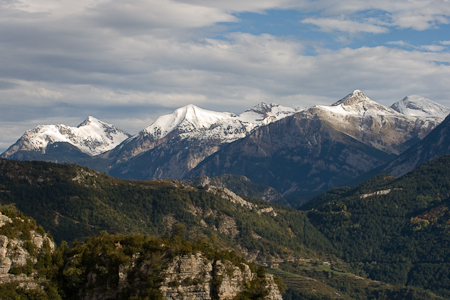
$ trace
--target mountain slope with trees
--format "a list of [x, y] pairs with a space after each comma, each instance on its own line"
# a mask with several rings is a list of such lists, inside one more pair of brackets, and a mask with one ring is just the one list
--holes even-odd
[[450, 156], [446, 155], [427, 163], [398, 179], [390, 175], [381, 174], [353, 189], [347, 188], [334, 189], [314, 199], [303, 208], [310, 208], [308, 217], [318, 230], [324, 234], [337, 249], [339, 256], [373, 279], [404, 285], [419, 286], [430, 289], [443, 296], [450, 297], [450, 254], [448, 250], [450, 246]]
[[192, 239], [216, 235], [219, 243], [234, 248], [251, 258], [264, 262], [278, 257], [289, 258], [301, 254], [320, 252], [333, 252], [333, 246], [309, 222], [305, 213], [274, 204], [255, 198], [238, 196], [225, 188], [213, 187], [194, 187], [172, 180], [142, 181], [126, 181], [111, 177], [88, 168], [74, 165], [62, 165], [44, 162], [20, 162], [1, 159], [0, 164], [0, 204], [14, 204], [20, 210], [34, 218], [52, 233], [56, 241], [80, 239], [96, 234], [103, 230], [113, 233], [132, 234], [148, 234], [161, 237], [168, 235], [176, 224], [183, 224], [188, 230], [187, 235]]

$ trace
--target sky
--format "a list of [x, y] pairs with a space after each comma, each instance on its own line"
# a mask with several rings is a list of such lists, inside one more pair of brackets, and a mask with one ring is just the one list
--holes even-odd
[[450, 107], [450, 0], [245, 0], [126, 0], [0, 0], [0, 152], [4, 151], [26, 131], [38, 125], [61, 124], [76, 126], [90, 115], [133, 134], [150, 125], [157, 117], [189, 104], [216, 111], [228, 111], [238, 114], [261, 102], [276, 103], [291, 107], [309, 107], [317, 104], [330, 105], [358, 88], [373, 100], [389, 106], [409, 95], [418, 94]]

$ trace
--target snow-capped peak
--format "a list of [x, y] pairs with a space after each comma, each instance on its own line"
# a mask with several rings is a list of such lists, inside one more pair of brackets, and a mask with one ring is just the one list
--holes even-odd
[[250, 131], [259, 126], [268, 124], [295, 113], [295, 109], [283, 106], [273, 103], [271, 104], [261, 103], [238, 116], [229, 112], [217, 112], [203, 109], [191, 104], [177, 109], [170, 114], [160, 116], [157, 120], [134, 137], [134, 139], [144, 136], [151, 136], [157, 139], [165, 138], [170, 132], [175, 132], [182, 138], [211, 139], [218, 139], [226, 143], [245, 137]]
[[89, 125], [94, 124], [97, 126], [101, 124], [106, 124], [104, 125], [112, 126], [112, 125], [105, 123], [101, 121], [94, 117], [90, 116], [88, 116], [86, 120], [85, 120], [76, 127], [78, 128]]
[[391, 108], [403, 114], [411, 116], [422, 117], [434, 117], [443, 118], [447, 116], [450, 112], [450, 108], [446, 107], [431, 100], [425, 97], [418, 95], [410, 95], [392, 105]]
[[330, 106], [317, 106], [328, 111], [340, 114], [348, 115], [361, 116], [366, 116], [370, 115], [374, 116], [389, 115], [396, 115], [400, 114], [391, 108], [378, 103], [365, 96], [363, 92], [359, 90], [355, 90], [354, 92], [341, 99]]
[[235, 116], [234, 114], [225, 112], [217, 112], [201, 109], [194, 105], [191, 104], [177, 109], [170, 114], [161, 116], [153, 123], [142, 131], [148, 134], [152, 135], [156, 138], [162, 138], [166, 136], [177, 128], [182, 133], [187, 132], [191, 132], [195, 130], [209, 129], [214, 124], [224, 119], [229, 119]]
[[345, 97], [334, 103], [332, 106], [336, 106], [340, 105], [349, 106], [354, 105], [358, 103], [368, 102], [369, 103], [376, 103], [366, 96], [364, 94], [362, 91], [357, 89], [352, 92]]
[[9, 148], [6, 152], [2, 154], [2, 157], [8, 157], [18, 151], [38, 151], [45, 153], [47, 146], [54, 143], [65, 142], [74, 146], [84, 153], [92, 156], [97, 155], [115, 148], [119, 144], [131, 135], [121, 130], [110, 124], [101, 121], [95, 118], [90, 116], [77, 127], [73, 127], [62, 124], [54, 125], [39, 125], [33, 129], [27, 130], [17, 142]]

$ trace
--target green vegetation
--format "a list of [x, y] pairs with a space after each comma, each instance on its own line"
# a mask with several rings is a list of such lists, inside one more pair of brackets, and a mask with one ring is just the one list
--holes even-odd
[[[61, 165], [43, 162], [21, 162], [0, 160], [0, 195], [1, 213], [12, 216], [13, 223], [0, 227], [0, 234], [25, 239], [24, 247], [36, 257], [36, 261], [10, 271], [16, 274], [35, 274], [50, 281], [45, 287], [46, 295], [58, 295], [47, 298], [10, 285], [1, 287], [9, 298], [68, 299], [86, 285], [90, 293], [98, 292], [98, 286], [117, 286], [119, 280], [126, 280], [129, 286], [118, 295], [119, 299], [159, 299], [161, 279], [159, 275], [173, 256], [201, 251], [210, 260], [228, 260], [238, 267], [243, 261], [237, 253], [255, 255], [259, 264], [281, 261], [278, 268], [269, 271], [282, 278], [287, 287], [283, 299], [433, 299], [450, 298], [450, 156], [445, 156], [430, 163], [399, 179], [383, 174], [352, 188], [345, 187], [333, 189], [317, 197], [305, 206], [306, 212], [287, 208], [252, 197], [242, 196], [253, 208], [236, 203], [224, 196], [208, 192], [204, 188], [187, 186], [175, 180], [133, 181], [119, 180], [77, 165]], [[50, 255], [47, 250], [37, 254], [31, 241], [31, 230], [45, 235], [45, 228], [50, 230], [61, 247]], [[257, 299], [264, 295], [263, 271], [254, 264], [250, 267], [260, 276], [250, 282], [238, 299]], [[133, 262], [140, 264], [145, 263], [154, 273], [145, 275], [137, 271], [125, 279], [118, 278], [119, 269]], [[170, 283], [174, 286], [198, 283], [196, 278], [188, 278], [182, 282], [174, 281]], [[220, 275], [212, 283], [220, 284]], [[277, 278], [280, 288], [284, 284]], [[132, 253], [139, 253], [134, 259]], [[63, 240], [69, 241], [70, 247]]]
[[431, 290], [445, 297], [450, 297], [450, 257], [449, 253], [450, 237], [450, 156], [444, 156], [415, 170], [401, 178], [396, 179], [388, 175], [379, 175], [353, 189], [346, 188], [334, 189], [313, 200], [309, 207], [313, 208], [308, 215], [311, 221], [336, 247], [338, 256], [351, 263], [356, 273], [378, 280], [398, 285], [415, 286]]
[[[49, 245], [45, 245], [39, 253], [33, 252], [25, 267], [29, 272], [10, 270], [10, 274], [18, 275], [24, 273], [31, 279], [36, 286], [32, 287], [23, 286], [18, 282], [0, 284], [0, 296], [1, 300], [18, 299], [40, 299], [44, 300], [79, 299], [89, 295], [109, 295], [115, 299], [163, 299], [163, 295], [160, 289], [166, 276], [163, 272], [176, 256], [200, 253], [204, 257], [211, 262], [219, 260], [223, 263], [228, 262], [243, 269], [243, 264], [249, 265], [251, 271], [257, 273], [257, 278], [245, 283], [245, 288], [243, 292], [237, 295], [238, 299], [257, 299], [269, 293], [265, 276], [265, 269], [245, 260], [234, 251], [217, 249], [214, 239], [203, 239], [192, 242], [183, 239], [187, 229], [182, 225], [174, 226], [170, 238], [159, 239], [145, 235], [125, 235], [121, 234], [111, 235], [103, 230], [99, 235], [86, 238], [84, 242], [75, 241], [70, 249], [65, 242], [52, 252]], [[167, 286], [196, 285], [201, 283], [199, 278], [193, 279], [189, 277], [182, 282], [172, 281]], [[0, 207], [3, 214], [11, 218], [15, 218], [22, 214], [10, 206]], [[17, 224], [23, 229], [29, 228], [19, 224], [25, 223], [36, 224], [34, 220], [30, 218], [25, 218]], [[218, 288], [222, 281], [220, 275], [211, 280]], [[17, 228], [13, 228], [17, 235], [23, 236]], [[283, 283], [279, 281], [280, 287]]]
[[[146, 234], [161, 237], [170, 235], [173, 225], [182, 224], [186, 227], [186, 236], [189, 240], [216, 235], [218, 245], [235, 248], [244, 247], [251, 252], [260, 252], [259, 256], [264, 259], [268, 259], [272, 256], [318, 255], [334, 251], [332, 244], [309, 223], [305, 213], [266, 202], [257, 198], [245, 197], [246, 201], [256, 204], [257, 208], [251, 209], [200, 188], [191, 187], [172, 180], [140, 181], [127, 181], [113, 178], [87, 168], [74, 165], [61, 165], [44, 162], [24, 162], [0, 160], [0, 205], [14, 203], [18, 209], [31, 216], [52, 233], [58, 244], [63, 240], [72, 241], [76, 239], [81, 240], [105, 230], [113, 234]], [[276, 217], [268, 213], [258, 213], [259, 209], [273, 207], [277, 215]]]

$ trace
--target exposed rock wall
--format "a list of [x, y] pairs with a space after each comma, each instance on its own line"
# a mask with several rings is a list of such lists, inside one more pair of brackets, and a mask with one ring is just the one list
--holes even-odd
[[[21, 286], [26, 286], [33, 289], [39, 286], [34, 280], [32, 276], [28, 276], [24, 274], [12, 274], [11, 271], [18, 268], [24, 267], [30, 264], [34, 265], [37, 261], [35, 256], [42, 251], [46, 242], [50, 246], [50, 250], [53, 251], [55, 247], [54, 242], [49, 237], [41, 235], [32, 229], [29, 233], [30, 240], [25, 240], [19, 237], [9, 238], [4, 235], [0, 235], [0, 284], [13, 282], [15, 281], [20, 282]], [[9, 223], [13, 223], [12, 219], [0, 213], [0, 228]], [[29, 253], [28, 249], [33, 248], [34, 253]], [[21, 222], [27, 222], [30, 220], [24, 220], [20, 219]]]
[[[244, 290], [247, 282], [254, 280], [257, 276], [252, 272], [247, 264], [243, 264], [239, 267], [228, 261], [224, 262], [219, 260], [215, 261], [210, 261], [202, 256], [199, 252], [195, 255], [179, 256], [175, 258], [164, 272], [165, 278], [163, 286], [160, 289], [166, 299], [190, 299], [195, 300], [224, 299], [232, 299], [238, 294]], [[269, 299], [278, 300], [282, 298], [277, 286], [274, 282], [272, 274], [266, 274], [266, 287], [270, 294], [264, 299]]]
[[[251, 272], [250, 268], [247, 264], [235, 265], [229, 261], [213, 260], [208, 259], [201, 252], [195, 254], [187, 255], [178, 255], [166, 263], [166, 265], [158, 276], [161, 280], [160, 291], [164, 299], [173, 300], [183, 299], [202, 300], [218, 299], [223, 300], [233, 299], [238, 294], [244, 291], [251, 281], [256, 279], [257, 275]], [[103, 300], [116, 299], [121, 296], [126, 289], [139, 289], [146, 280], [146, 276], [155, 275], [154, 270], [135, 254], [129, 264], [121, 265], [118, 270], [118, 274], [108, 274], [110, 278], [118, 278], [118, 284], [111, 284], [112, 280], [108, 279], [105, 287], [105, 281], [100, 280], [98, 274], [93, 271], [88, 274], [86, 289], [80, 291], [79, 298], [85, 300]], [[272, 275], [266, 273], [265, 284], [268, 294], [264, 299], [281, 300], [282, 298], [277, 286], [274, 282]], [[137, 280], [133, 275], [140, 271], [141, 276]], [[69, 262], [65, 268], [71, 267]]]

